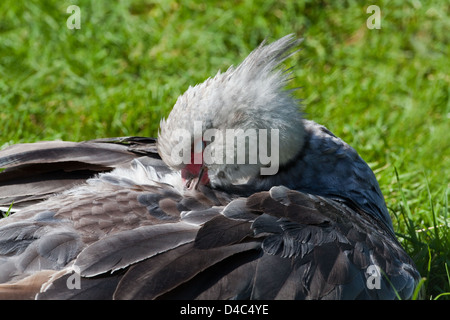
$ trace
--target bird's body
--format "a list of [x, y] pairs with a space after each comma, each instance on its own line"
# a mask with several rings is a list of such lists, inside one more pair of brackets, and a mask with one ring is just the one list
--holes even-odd
[[[282, 88], [287, 74], [273, 71], [297, 42], [288, 36], [270, 45], [261, 45], [239, 66], [188, 90], [179, 100], [167, 120], [162, 122], [158, 141], [142, 138], [107, 139], [81, 143], [59, 142], [15, 146], [0, 152], [0, 166], [7, 169], [0, 174], [0, 205], [7, 207], [13, 200], [19, 211], [0, 221], [0, 298], [31, 298], [202, 299], [374, 299], [410, 298], [420, 276], [413, 263], [396, 239], [383, 196], [373, 173], [356, 151], [321, 125], [302, 119], [295, 102]], [[171, 153], [180, 141], [172, 132], [181, 127], [192, 133], [194, 121], [201, 121], [203, 129], [279, 129], [279, 169], [272, 175], [258, 174], [265, 163], [242, 165], [235, 163], [200, 163], [196, 170], [189, 169], [190, 176], [183, 173], [189, 164], [175, 164]], [[199, 153], [207, 147], [222, 148], [217, 140], [208, 140]], [[182, 143], [192, 147], [197, 141], [190, 137]], [[70, 281], [76, 279], [79, 286], [73, 289]]]

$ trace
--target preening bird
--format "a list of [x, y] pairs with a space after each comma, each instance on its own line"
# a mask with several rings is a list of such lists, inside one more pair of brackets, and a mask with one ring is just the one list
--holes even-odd
[[60, 141], [13, 145], [0, 152], [0, 167], [5, 168], [0, 174], [0, 205], [7, 209], [13, 203], [13, 214], [0, 220], [0, 298], [33, 299], [379, 299], [410, 298], [420, 277], [413, 262], [396, 239], [391, 220], [375, 175], [354, 149], [321, 125], [303, 118], [298, 101], [286, 87], [291, 73], [280, 66], [295, 52], [300, 42], [291, 34], [270, 44], [262, 43], [241, 64], [188, 89], [176, 102], [167, 119], [161, 121], [158, 139], [134, 137], [104, 139], [82, 142], [66, 142]]

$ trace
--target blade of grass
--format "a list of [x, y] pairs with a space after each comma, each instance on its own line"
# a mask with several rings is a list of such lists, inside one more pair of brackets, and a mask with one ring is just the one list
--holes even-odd
[[427, 280], [425, 277], [422, 277], [418, 284], [417, 285], [415, 289], [411, 298], [411, 300], [418, 300], [422, 298], [422, 297], [426, 294], [422, 293], [422, 289], [424, 285]]
[[[447, 276], [447, 280], [450, 288], [450, 275], [448, 267], [448, 265], [449, 264], [445, 263], [445, 267]], [[437, 300], [444, 296], [450, 296], [450, 292], [445, 292], [443, 293], [442, 293], [438, 295], [433, 299], [436, 300]]]
[[[440, 239], [437, 221], [436, 220], [436, 214], [434, 208], [432, 196], [429, 184], [428, 178], [424, 170], [423, 172], [424, 176], [426, 185], [429, 203], [432, 216], [433, 227], [435, 239], [440, 240], [438, 239]], [[438, 241], [439, 245], [441, 243]]]
[[11, 213], [11, 212], [14, 202], [12, 202], [8, 209], [6, 213], [3, 214], [4, 219], [5, 218], [8, 217]]
[[403, 216], [406, 213], [405, 221], [410, 239], [410, 241], [414, 244], [416, 244], [420, 242], [415, 231], [413, 219], [409, 205], [402, 187], [397, 167], [394, 166], [395, 173], [397, 181], [399, 193], [400, 193], [402, 202], [402, 206], [401, 206]]

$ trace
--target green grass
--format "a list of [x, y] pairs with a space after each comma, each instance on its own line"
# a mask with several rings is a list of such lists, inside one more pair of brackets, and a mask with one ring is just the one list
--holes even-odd
[[[177, 97], [191, 85], [198, 83], [233, 64], [237, 64], [266, 37], [270, 41], [292, 32], [305, 38], [302, 51], [287, 62], [294, 67], [293, 87], [302, 87], [295, 94], [302, 99], [307, 117], [323, 124], [354, 147], [375, 171], [393, 218], [395, 228], [403, 245], [413, 258], [425, 279], [422, 287], [425, 299], [447, 298], [450, 291], [448, 268], [450, 264], [450, 240], [448, 208], [450, 132], [450, 70], [448, 61], [450, 42], [450, 8], [447, 1], [371, 1], [381, 8], [381, 30], [366, 28], [367, 4], [361, 1], [216, 1], [205, 4], [199, 1], [152, 1], [148, 0], [124, 1], [22, 1], [2, 0], [0, 7], [0, 147], [15, 143], [57, 139], [82, 140], [100, 137], [131, 135], [156, 136], [160, 118], [168, 114]], [[81, 9], [81, 29], [68, 30], [66, 7], [76, 3]]]

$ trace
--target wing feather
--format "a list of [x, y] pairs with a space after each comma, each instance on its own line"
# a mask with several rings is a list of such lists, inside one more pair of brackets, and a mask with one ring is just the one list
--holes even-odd
[[[206, 270], [216, 265], [227, 258], [237, 254], [258, 248], [260, 244], [257, 242], [248, 242], [207, 250], [198, 249], [189, 244], [184, 247], [182, 252], [168, 252], [147, 260], [142, 263], [137, 265], [130, 269], [122, 280], [115, 297], [129, 299], [153, 299], [161, 296], [175, 289], [187, 289], [180, 287], [184, 284]], [[202, 281], [193, 281], [187, 288], [192, 298], [201, 293]], [[182, 297], [187, 298], [186, 293]]]
[[16, 144], [0, 151], [0, 168], [6, 169], [0, 173], [0, 206], [8, 206], [14, 202], [14, 208], [20, 208], [41, 201], [56, 193], [60, 193], [82, 183], [97, 173], [109, 171], [120, 166], [128, 164], [134, 159], [143, 155], [156, 157], [155, 139], [134, 137], [103, 139], [83, 142], [47, 141], [34, 143]]
[[241, 241], [246, 237], [252, 235], [252, 232], [250, 228], [251, 223], [247, 221], [233, 220], [227, 218], [221, 215], [220, 215], [205, 223], [199, 230], [195, 240], [195, 247], [199, 249], [207, 249], [226, 246]]
[[153, 225], [155, 226], [145, 226], [107, 236], [91, 245], [81, 252], [74, 263], [80, 270], [82, 276], [92, 277], [103, 273], [115, 271], [152, 256], [165, 251], [193, 241], [198, 230], [198, 226], [192, 225], [181, 222], [180, 223]]

